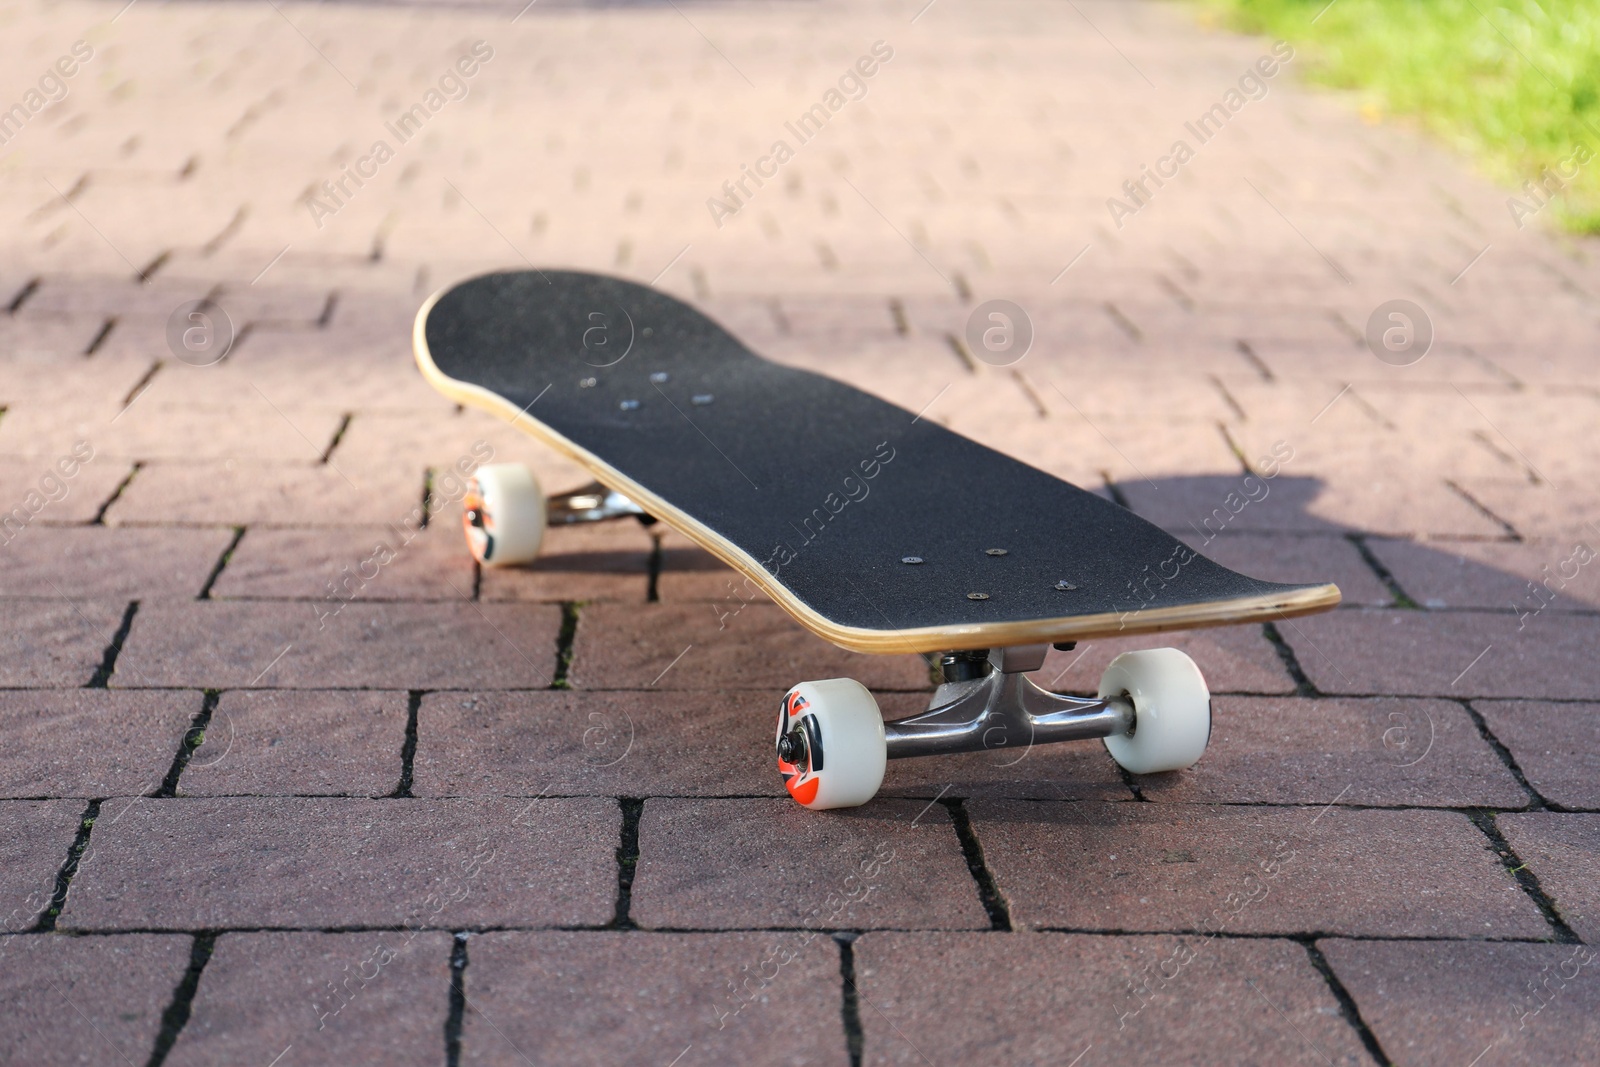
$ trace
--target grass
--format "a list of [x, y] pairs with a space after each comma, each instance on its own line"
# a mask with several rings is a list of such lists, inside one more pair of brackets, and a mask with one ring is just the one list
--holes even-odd
[[[1516, 188], [1530, 180], [1556, 193], [1539, 213], [1574, 233], [1600, 233], [1600, 0], [1333, 0], [1200, 0], [1204, 13], [1240, 29], [1289, 40], [1313, 81], [1360, 94], [1362, 115], [1373, 122], [1390, 115], [1413, 118], [1444, 142], [1475, 157], [1492, 178]], [[1524, 193], [1517, 198], [1536, 209], [1536, 200]]]

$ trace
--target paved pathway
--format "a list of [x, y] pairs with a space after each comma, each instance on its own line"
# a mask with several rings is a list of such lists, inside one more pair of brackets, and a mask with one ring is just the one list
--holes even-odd
[[[929, 3], [472, 7], [62, 2], [9, 7], [0, 39], [0, 510], [0, 925], [0, 1049], [16, 1063], [718, 1063], [1586, 1063], [1600, 1038], [1600, 715], [1595, 246], [1515, 226], [1506, 195], [1401, 127], [1363, 125], [1352, 103], [1300, 87], [1304, 58], [1288, 46], [1206, 31], [1179, 5]], [[850, 673], [897, 715], [927, 699], [920, 661], [852, 656], [806, 636], [770, 605], [742, 603], [724, 570], [687, 544], [630, 526], [557, 534], [534, 569], [478, 574], [455, 532], [463, 472], [489, 458], [533, 461], [552, 490], [579, 476], [502, 425], [436, 397], [410, 366], [408, 325], [422, 297], [471, 271], [527, 262], [613, 271], [689, 297], [768, 354], [844, 377], [1136, 508], [1230, 564], [1271, 578], [1337, 580], [1347, 601], [1336, 613], [1282, 625], [1174, 635], [1202, 663], [1217, 695], [1212, 752], [1192, 773], [1133, 783], [1094, 744], [896, 764], [877, 803], [819, 818], [782, 800], [768, 750], [773, 700], [793, 680]], [[989, 299], [1013, 300], [1032, 323], [1032, 349], [1012, 364], [966, 342], [967, 321]], [[1057, 689], [1088, 691], [1121, 642], [1101, 641], [1046, 665]]]

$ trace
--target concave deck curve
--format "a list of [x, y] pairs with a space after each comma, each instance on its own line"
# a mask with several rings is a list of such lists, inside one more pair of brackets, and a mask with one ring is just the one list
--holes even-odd
[[579, 463], [742, 573], [810, 630], [844, 648], [869, 653], [928, 652], [1104, 637], [1282, 618], [1326, 609], [1340, 602], [1337, 586], [1275, 584], [1247, 577], [1207, 559], [1132, 512], [840, 381], [761, 359], [704, 314], [665, 293], [628, 281], [585, 273], [529, 270], [484, 274], [435, 293], [417, 313], [413, 339], [417, 362], [427, 380], [446, 396], [499, 415]]

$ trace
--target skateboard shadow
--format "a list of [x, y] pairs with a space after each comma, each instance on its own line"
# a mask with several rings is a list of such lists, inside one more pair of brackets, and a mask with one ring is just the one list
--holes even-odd
[[1497, 610], [1536, 613], [1592, 609], [1600, 603], [1600, 582], [1574, 558], [1593, 547], [1578, 543], [1520, 541], [1508, 529], [1498, 538], [1485, 538], [1479, 529], [1421, 540], [1416, 535], [1427, 532], [1422, 521], [1407, 523], [1403, 501], [1395, 509], [1400, 525], [1414, 529], [1371, 530], [1330, 517], [1337, 507], [1320, 477], [1280, 475], [1270, 480], [1232, 475], [1179, 476], [1114, 485], [1113, 494], [1125, 505], [1217, 562], [1257, 578], [1285, 582], [1336, 582], [1344, 595], [1341, 608], [1366, 607]]

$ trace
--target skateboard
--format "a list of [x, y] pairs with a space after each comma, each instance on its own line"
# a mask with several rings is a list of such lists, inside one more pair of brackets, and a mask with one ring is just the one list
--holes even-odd
[[664, 522], [736, 569], [808, 630], [846, 649], [870, 654], [920, 653], [937, 663], [941, 679], [927, 712], [886, 724], [869, 690], [851, 678], [801, 682], [783, 696], [774, 740], [779, 769], [790, 796], [813, 810], [860, 805], [878, 792], [887, 759], [1100, 737], [1119, 766], [1136, 775], [1181, 770], [1198, 761], [1210, 737], [1210, 692], [1191, 658], [1171, 647], [1125, 652], [1110, 662], [1094, 700], [1053, 694], [1029, 679], [1049, 651], [1081, 640], [1280, 619], [1331, 608], [1340, 601], [1337, 586], [1262, 582], [1222, 567], [1131, 511], [841, 381], [762, 359], [702, 312], [652, 287], [589, 273], [519, 269], [473, 277], [431, 296], [417, 312], [413, 338], [416, 361], [429, 383], [453, 400], [493, 412], [593, 472], [597, 484], [548, 500], [523, 464], [478, 467], [464, 502], [464, 528], [473, 555], [485, 566], [515, 565], [535, 558], [547, 525], [627, 517]]

